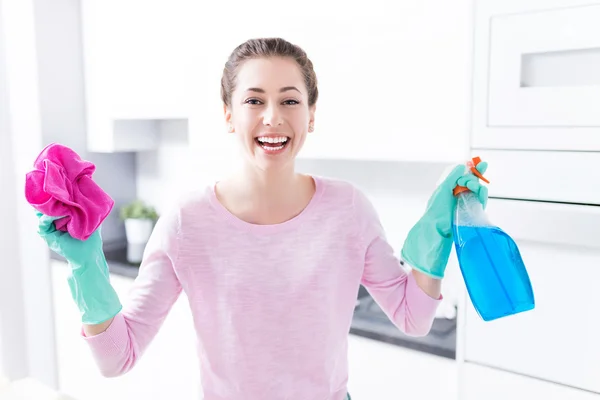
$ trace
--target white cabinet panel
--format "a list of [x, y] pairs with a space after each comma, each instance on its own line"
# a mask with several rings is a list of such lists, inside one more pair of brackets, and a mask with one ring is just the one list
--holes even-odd
[[528, 126], [532, 127], [549, 126], [600, 127], [600, 115], [597, 111], [600, 103], [600, 11], [600, 3], [596, 6], [579, 7], [513, 15], [493, 16], [490, 26], [491, 35], [488, 126]]
[[159, 120], [186, 119], [189, 114], [189, 77], [191, 73], [189, 60], [191, 15], [190, 0], [177, 0], [173, 1], [109, 0], [102, 1], [84, 0], [81, 4], [85, 86], [88, 128], [88, 148], [92, 151], [130, 151], [152, 149], [157, 145]]
[[187, 98], [186, 79], [190, 72], [187, 64], [190, 40], [190, 21], [189, 8], [184, 0], [169, 1], [109, 0], [100, 2], [87, 0], [82, 2], [82, 25], [84, 33], [84, 52], [86, 56], [86, 77], [107, 103], [110, 115], [116, 118], [149, 118], [158, 119], [183, 117], [187, 115]]
[[600, 191], [596, 182], [600, 182], [600, 152], [521, 151], [491, 150], [472, 150], [472, 156], [480, 156], [482, 160], [489, 162], [489, 167], [486, 176], [490, 182], [488, 186], [490, 196], [497, 197], [546, 201], [591, 204], [600, 204]]
[[597, 22], [600, 18], [600, 1], [553, 1], [501, 2], [486, 0], [478, 4], [476, 15], [474, 91], [472, 148], [568, 150], [600, 151], [600, 118], [597, 111], [600, 98], [600, 26]]
[[489, 322], [481, 321], [468, 299], [464, 331], [464, 360], [495, 367], [583, 389], [600, 393], [600, 340], [600, 325], [596, 317], [600, 308], [597, 293], [600, 277], [600, 207], [528, 202], [491, 199], [487, 211], [491, 219], [515, 239], [531, 279], [536, 303], [534, 310]]
[[533, 399], [556, 400], [600, 400], [600, 395], [520, 375], [470, 363], [465, 363], [461, 370], [463, 384], [458, 400], [480, 400]]

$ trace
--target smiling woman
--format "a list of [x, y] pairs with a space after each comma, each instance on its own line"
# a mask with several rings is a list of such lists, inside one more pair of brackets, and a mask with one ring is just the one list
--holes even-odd
[[[182, 291], [187, 295], [196, 331], [204, 400], [348, 399], [348, 336], [361, 283], [397, 328], [408, 335], [421, 336], [428, 334], [441, 299], [441, 281], [449, 254], [450, 233], [445, 232], [453, 209], [451, 191], [460, 178], [466, 181], [465, 166], [458, 166], [444, 179], [430, 200], [426, 214], [409, 234], [403, 254], [415, 263], [411, 272], [404, 269], [388, 241], [376, 211], [366, 195], [350, 182], [296, 172], [295, 159], [314, 127], [318, 94], [317, 79], [310, 59], [301, 48], [281, 38], [250, 39], [235, 48], [225, 65], [221, 82], [221, 97], [228, 134], [235, 137], [245, 158], [239, 169], [228, 176], [186, 196], [162, 213], [146, 246], [137, 277], [128, 293], [130, 297], [120, 310], [108, 307], [109, 295], [79, 303], [115, 317], [85, 324], [82, 331], [104, 376], [122, 376], [134, 367], [156, 334]], [[72, 250], [72, 265], [83, 264], [97, 273], [104, 268], [101, 246], [93, 243], [81, 244], [46, 230], [55, 251]], [[102, 281], [98, 278], [78, 294], [92, 295]], [[474, 175], [468, 187], [479, 190]], [[74, 274], [74, 284], [87, 278]]]

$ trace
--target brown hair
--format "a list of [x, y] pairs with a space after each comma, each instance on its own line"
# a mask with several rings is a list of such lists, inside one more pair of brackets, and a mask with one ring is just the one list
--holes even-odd
[[221, 82], [221, 97], [224, 104], [230, 107], [232, 93], [235, 88], [237, 72], [240, 65], [246, 60], [267, 57], [289, 57], [295, 60], [301, 70], [308, 93], [308, 106], [315, 105], [318, 97], [317, 79], [312, 63], [304, 51], [300, 47], [280, 38], [259, 38], [257, 39], [251, 39], [243, 43], [234, 49], [224, 67]]

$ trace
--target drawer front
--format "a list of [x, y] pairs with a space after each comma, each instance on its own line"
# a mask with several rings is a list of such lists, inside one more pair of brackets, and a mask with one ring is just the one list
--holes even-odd
[[490, 196], [494, 197], [574, 203], [593, 204], [600, 204], [600, 153], [590, 152], [517, 151], [489, 150], [472, 150], [472, 156], [479, 156], [490, 164], [485, 176], [491, 181], [488, 186]]
[[580, 390], [529, 377], [470, 363], [462, 365], [461, 373], [462, 385], [458, 400], [480, 400], [533, 399], [556, 400], [600, 400], [600, 395], [590, 392]]
[[534, 310], [488, 322], [482, 321], [466, 298], [464, 355], [466, 360], [507, 370], [594, 392], [600, 393], [600, 330], [600, 298], [596, 295], [600, 282], [600, 207], [537, 203], [491, 199], [487, 210], [491, 219], [515, 239], [527, 268], [533, 287], [536, 303]]

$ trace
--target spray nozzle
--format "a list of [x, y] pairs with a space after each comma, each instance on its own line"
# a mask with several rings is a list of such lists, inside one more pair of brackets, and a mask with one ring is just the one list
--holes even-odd
[[[480, 179], [487, 183], [491, 183], [476, 169], [476, 167], [481, 161], [480, 157], [474, 157], [473, 159], [467, 162], [467, 165], [472, 173]], [[453, 191], [453, 195], [457, 195], [462, 192], [470, 190], [467, 187], [463, 186], [456, 186]]]

